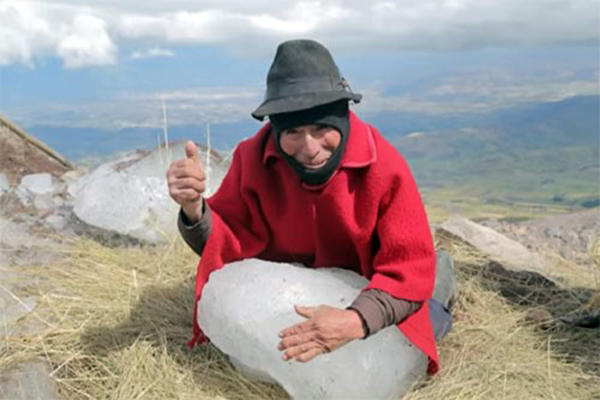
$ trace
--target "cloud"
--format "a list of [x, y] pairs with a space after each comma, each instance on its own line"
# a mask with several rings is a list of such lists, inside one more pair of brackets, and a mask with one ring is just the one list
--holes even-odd
[[36, 59], [48, 56], [56, 56], [62, 59], [66, 68], [75, 68], [93, 65], [107, 65], [116, 63], [117, 46], [113, 41], [109, 32], [107, 23], [104, 18], [96, 14], [92, 9], [85, 7], [64, 6], [41, 3], [17, 2], [0, 1], [0, 60], [0, 65], [19, 63], [33, 66]]
[[167, 49], [156, 47], [148, 50], [142, 51], [136, 51], [131, 54], [130, 58], [134, 60], [143, 59], [162, 57], [174, 57], [175, 53]]
[[336, 51], [352, 52], [445, 51], [500, 46], [598, 45], [599, 17], [597, 0], [541, 0], [526, 2], [519, 0], [406, 0], [365, 2], [361, 0], [305, 1], [281, 0], [274, 5], [272, 1], [210, 0], [200, 2], [189, 0], [150, 3], [137, 0], [110, 1], [90, 0], [37, 1], [31, 2], [0, 0], [0, 64], [24, 63], [31, 64], [39, 57], [59, 56], [69, 68], [115, 63], [120, 44], [144, 47], [149, 41], [160, 47], [186, 44], [219, 45], [246, 56], [261, 56], [272, 53], [275, 43], [294, 37], [312, 37], [325, 42]]
[[101, 19], [91, 15], [84, 14], [76, 15], [71, 25], [65, 29], [58, 42], [56, 50], [58, 56], [62, 58], [67, 68], [76, 68], [89, 65], [108, 65], [116, 63], [116, 46], [112, 41], [106, 29], [106, 23]]

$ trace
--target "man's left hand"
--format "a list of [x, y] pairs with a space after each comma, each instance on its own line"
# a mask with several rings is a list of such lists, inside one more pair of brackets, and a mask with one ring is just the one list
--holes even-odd
[[279, 351], [284, 351], [283, 359], [287, 361], [293, 359], [300, 362], [307, 362], [319, 355], [334, 351], [352, 340], [363, 338], [365, 334], [361, 318], [356, 311], [340, 309], [323, 305], [316, 307], [309, 307], [295, 306], [295, 311], [308, 320], [292, 326], [282, 331], [279, 335], [282, 339], [278, 346]]

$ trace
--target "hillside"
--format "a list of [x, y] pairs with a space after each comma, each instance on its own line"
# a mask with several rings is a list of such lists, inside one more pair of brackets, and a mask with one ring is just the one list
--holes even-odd
[[598, 190], [598, 176], [600, 172], [598, 139], [599, 125], [599, 96], [588, 96], [568, 99], [560, 102], [530, 105], [521, 109], [505, 110], [489, 117], [486, 121], [480, 119], [460, 128], [436, 131], [418, 132], [396, 137], [394, 143], [410, 163], [435, 219], [454, 212], [464, 213], [476, 218], [492, 217], [527, 218], [594, 207], [600, 204], [600, 194]]

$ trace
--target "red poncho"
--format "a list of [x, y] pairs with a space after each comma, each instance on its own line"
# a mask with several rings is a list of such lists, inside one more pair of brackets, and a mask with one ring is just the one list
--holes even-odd
[[[409, 339], [430, 358], [428, 373], [438, 372], [439, 364], [427, 299], [431, 298], [435, 277], [435, 252], [425, 211], [416, 184], [404, 159], [381, 135], [376, 129], [363, 122], [351, 111], [349, 139], [339, 168], [327, 183], [318, 187], [305, 186], [277, 152], [269, 124], [265, 125], [255, 136], [240, 143], [235, 151], [231, 166], [218, 191], [208, 201], [212, 211], [212, 229], [197, 269], [195, 309], [211, 272], [228, 263], [248, 258], [256, 258], [280, 262], [299, 262], [312, 267], [340, 267], [352, 270], [369, 279], [370, 283], [365, 290], [379, 289], [397, 298], [423, 302], [423, 307], [397, 326]], [[191, 345], [204, 340], [194, 312], [194, 335]]]

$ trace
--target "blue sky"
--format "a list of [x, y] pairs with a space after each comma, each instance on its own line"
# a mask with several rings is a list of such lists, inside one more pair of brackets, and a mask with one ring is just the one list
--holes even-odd
[[574, 95], [598, 93], [600, 6], [596, 0], [539, 0], [523, 4], [520, 0], [439, 0], [278, 2], [278, 10], [268, 1], [245, 2], [240, 0], [199, 2], [184, 0], [148, 3], [137, 0], [107, 1], [0, 1], [0, 112], [24, 126], [57, 125], [116, 129], [132, 126], [157, 126], [162, 123], [161, 98], [165, 99], [172, 124], [242, 121], [262, 99], [265, 75], [278, 42], [297, 37], [315, 38], [329, 47], [353, 89], [365, 95], [362, 111], [418, 111], [428, 113], [442, 113], [492, 109], [522, 102], [555, 100]]

